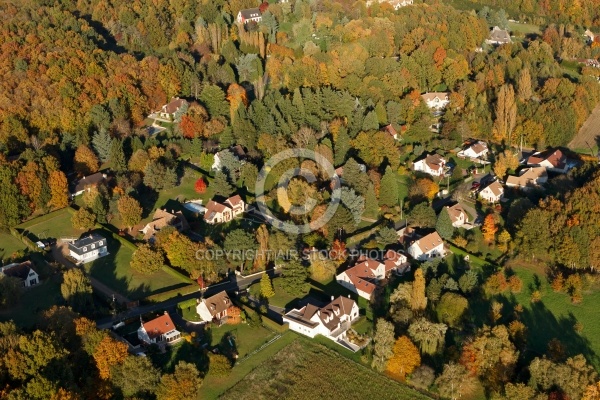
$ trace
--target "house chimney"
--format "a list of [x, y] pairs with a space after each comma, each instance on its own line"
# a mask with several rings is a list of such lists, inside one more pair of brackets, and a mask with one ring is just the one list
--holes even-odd
[[349, 297], [347, 298], [351, 298], [350, 294], [346, 295]]
[[167, 315], [169, 313], [166, 311], [164, 311], [164, 315]]
[[331, 299], [332, 302], [334, 300], [334, 296], [332, 294]]

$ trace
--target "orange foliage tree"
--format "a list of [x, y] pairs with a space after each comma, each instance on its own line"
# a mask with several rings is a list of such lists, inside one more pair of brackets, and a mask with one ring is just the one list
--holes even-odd
[[195, 183], [195, 191], [200, 194], [206, 193], [205, 192], [207, 187], [206, 183], [203, 178], [199, 178]]
[[60, 170], [56, 170], [51, 172], [50, 171], [48, 184], [49, 184], [51, 194], [51, 198], [49, 202], [49, 206], [57, 208], [62, 208], [68, 206], [68, 186], [67, 179], [64, 173]]
[[74, 165], [75, 169], [79, 174], [84, 175], [88, 175], [97, 171], [99, 167], [99, 161], [96, 155], [88, 146], [84, 145], [80, 145], [77, 149], [75, 153], [74, 160]]
[[97, 367], [101, 378], [106, 379], [110, 378], [110, 370], [112, 366], [123, 363], [128, 354], [128, 349], [127, 345], [108, 336], [106, 336], [97, 346], [93, 355]]
[[481, 230], [483, 234], [484, 239], [489, 243], [493, 242], [495, 238], [496, 232], [498, 231], [498, 227], [496, 225], [496, 221], [493, 214], [488, 214], [485, 219]]
[[393, 350], [393, 356], [387, 361], [386, 369], [392, 376], [401, 380], [405, 380], [407, 374], [411, 374], [415, 368], [419, 367], [421, 363], [421, 357], [418, 349], [410, 339], [406, 336], [400, 336], [394, 345]]

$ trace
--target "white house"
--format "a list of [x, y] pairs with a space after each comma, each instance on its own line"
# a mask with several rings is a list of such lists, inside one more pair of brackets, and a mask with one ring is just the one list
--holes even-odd
[[178, 97], [173, 97], [168, 104], [162, 106], [160, 110], [157, 113], [158, 117], [168, 120], [175, 120], [175, 114], [183, 107], [188, 105], [188, 103], [185, 99], [181, 99]]
[[416, 171], [420, 171], [428, 174], [434, 176], [439, 177], [444, 175], [445, 171], [446, 160], [438, 154], [434, 154], [430, 155], [427, 155], [424, 157], [413, 162], [413, 169]]
[[412, 243], [408, 248], [408, 253], [415, 259], [421, 261], [427, 260], [433, 258], [445, 256], [444, 244], [441, 238], [437, 232], [433, 232]]
[[371, 299], [380, 281], [388, 276], [391, 272], [402, 273], [409, 269], [410, 265], [407, 261], [407, 257], [401, 253], [389, 250], [385, 254], [383, 263], [372, 259], [362, 259], [354, 266], [344, 271], [336, 276], [337, 283], [350, 290], [362, 297], [369, 300]]
[[137, 332], [139, 340], [146, 345], [163, 343], [170, 344], [177, 342], [181, 339], [181, 333], [177, 330], [175, 325], [166, 310], [163, 315], [148, 322], [142, 323]]
[[547, 172], [545, 167], [540, 166], [536, 167], [530, 167], [521, 171], [519, 176], [509, 176], [506, 181], [506, 187], [514, 187], [518, 188], [522, 190], [529, 190], [536, 187], [540, 186], [547, 182], [548, 178]]
[[440, 110], [445, 108], [450, 102], [449, 92], [431, 92], [420, 95], [430, 109]]
[[464, 224], [469, 222], [467, 214], [461, 205], [458, 203], [450, 207], [447, 206], [444, 208], [448, 213], [452, 222], [452, 225], [457, 228], [463, 226]]
[[89, 191], [92, 187], [96, 187], [107, 179], [107, 175], [101, 172], [96, 173], [88, 176], [85, 176], [79, 180], [71, 190], [71, 196], [75, 197], [84, 193], [84, 191]]
[[538, 166], [546, 168], [546, 170], [553, 172], [562, 173], [566, 173], [569, 168], [566, 155], [559, 149], [552, 149], [552, 148], [542, 152], [537, 152], [530, 156], [527, 160], [527, 166]]
[[1, 267], [0, 268], [0, 276], [14, 277], [22, 281], [24, 287], [31, 287], [36, 285], [40, 283], [39, 274], [33, 269], [33, 265], [31, 261], [26, 261], [19, 263], [14, 263]]
[[245, 24], [252, 21], [259, 23], [262, 19], [261, 13], [259, 8], [252, 8], [250, 9], [244, 9], [239, 11], [236, 20], [238, 24]]
[[92, 233], [84, 236], [78, 240], [72, 242], [68, 244], [70, 255], [79, 263], [87, 263], [109, 254], [107, 250], [107, 243], [105, 238], [95, 233]]
[[341, 296], [333, 300], [324, 307], [320, 308], [312, 304], [308, 304], [300, 309], [294, 309], [283, 315], [283, 322], [289, 324], [289, 329], [312, 338], [319, 334], [335, 341], [343, 341], [346, 337], [346, 332], [351, 326], [352, 322], [359, 317], [359, 309], [355, 301], [349, 298]]
[[486, 142], [481, 141], [477, 141], [466, 148], [462, 150], [457, 153], [458, 157], [462, 158], [481, 159], [485, 159], [489, 151], [488, 147]]
[[484, 200], [490, 203], [495, 203], [500, 201], [503, 197], [504, 192], [504, 188], [500, 182], [494, 181], [479, 192], [479, 197]]
[[502, 29], [495, 25], [490, 32], [489, 38], [485, 40], [487, 44], [499, 45], [512, 43], [512, 40], [508, 31]]
[[246, 211], [246, 205], [239, 195], [236, 195], [229, 198], [223, 203], [219, 203], [211, 199], [207, 204], [205, 208], [204, 220], [210, 224], [214, 224], [228, 222], [242, 214]]
[[222, 291], [210, 297], [199, 300], [197, 307], [197, 312], [204, 322], [215, 322], [219, 324], [226, 322], [229, 312], [234, 305], [225, 291]]

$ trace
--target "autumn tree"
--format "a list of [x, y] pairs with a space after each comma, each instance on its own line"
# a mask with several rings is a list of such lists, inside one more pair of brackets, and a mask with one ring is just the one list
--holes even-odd
[[485, 218], [481, 230], [483, 234], [485, 240], [489, 243], [493, 243], [495, 239], [496, 232], [499, 230], [496, 224], [496, 220], [493, 214], [488, 214]]
[[500, 388], [502, 384], [508, 382], [512, 377], [519, 354], [514, 345], [510, 340], [508, 329], [503, 325], [499, 325], [492, 328], [485, 326], [479, 331], [477, 336], [472, 340], [464, 345], [461, 357], [461, 362], [471, 373], [476, 374], [484, 380], [485, 385], [491, 389], [496, 389]]
[[384, 371], [389, 359], [394, 355], [393, 350], [395, 340], [394, 331], [394, 327], [392, 323], [381, 318], [377, 320], [375, 331], [375, 334], [373, 338], [374, 345], [373, 352], [374, 352], [373, 357], [372, 366], [379, 371]]
[[532, 82], [531, 76], [529, 68], [524, 68], [519, 71], [519, 74], [517, 80], [518, 98], [522, 101], [526, 101], [530, 99], [533, 95]]
[[150, 159], [148, 155], [148, 152], [143, 149], [138, 149], [133, 153], [128, 162], [128, 169], [131, 171], [140, 172], [144, 172], [148, 163]]
[[117, 364], [112, 367], [110, 375], [111, 382], [122, 391], [123, 395], [127, 397], [132, 397], [136, 396], [140, 398], [146, 398], [154, 393], [159, 381], [160, 373], [158, 369], [154, 366], [148, 357], [140, 357], [130, 355], [125, 358], [122, 364]]
[[418, 348], [413, 343], [407, 336], [401, 336], [396, 341], [392, 350], [393, 354], [391, 358], [387, 361], [386, 370], [393, 376], [403, 381], [405, 380], [406, 376], [411, 374], [421, 363], [421, 359]]
[[142, 212], [142, 208], [137, 200], [132, 197], [128, 195], [124, 195], [118, 199], [117, 203], [117, 207], [123, 224], [131, 229], [135, 225], [141, 221]]
[[92, 288], [90, 280], [79, 268], [72, 268], [63, 274], [63, 280], [60, 289], [63, 298], [75, 311], [81, 311], [93, 305], [92, 294]]
[[231, 363], [229, 359], [225, 355], [221, 354], [217, 354], [209, 353], [209, 373], [217, 377], [222, 377], [226, 376], [230, 373], [231, 369]]
[[87, 176], [98, 171], [99, 165], [98, 159], [94, 153], [90, 148], [85, 145], [80, 145], [77, 149], [75, 153], [74, 160], [74, 167], [77, 172], [81, 175]]
[[96, 348], [93, 356], [101, 378], [104, 379], [109, 379], [111, 376], [111, 367], [124, 363], [128, 356], [128, 345], [109, 336], [105, 336]]
[[233, 82], [228, 88], [227, 95], [227, 99], [230, 105], [230, 115], [231, 121], [234, 121], [235, 116], [238, 110], [241, 106], [245, 107], [248, 103], [247, 96], [245, 89], [241, 86]]
[[420, 318], [411, 324], [408, 329], [409, 336], [420, 348], [421, 352], [433, 355], [440, 351], [443, 347], [445, 342], [445, 334], [447, 330], [447, 326], [444, 324], [439, 324], [433, 323], [424, 318]]
[[436, 312], [439, 320], [445, 323], [452, 328], [459, 328], [463, 318], [468, 309], [469, 305], [466, 298], [457, 293], [447, 292], [442, 295], [439, 303], [436, 308]]
[[435, 382], [439, 392], [444, 398], [455, 400], [473, 393], [477, 387], [477, 382], [461, 364], [451, 363], [444, 365], [442, 374], [437, 378]]
[[505, 177], [508, 170], [515, 170], [519, 165], [518, 159], [516, 155], [509, 149], [499, 154], [494, 164], [494, 173], [501, 179]]
[[205, 193], [207, 187], [206, 183], [203, 178], [198, 178], [195, 183], [194, 188], [197, 193], [201, 194]]
[[55, 208], [65, 208], [68, 204], [68, 184], [67, 179], [63, 171], [57, 170], [49, 173], [48, 184], [50, 189], [51, 197], [48, 206]]
[[130, 263], [131, 268], [143, 274], [152, 274], [158, 271], [165, 266], [164, 256], [160, 250], [156, 250], [150, 244], [144, 244], [139, 246], [132, 256]]
[[200, 387], [202, 380], [197, 369], [193, 364], [183, 361], [179, 361], [173, 374], [164, 374], [161, 378], [160, 383], [157, 389], [156, 394], [158, 400], [166, 400], [193, 399], [198, 397]]
[[511, 135], [516, 125], [517, 115], [517, 105], [515, 99], [515, 95], [513, 85], [507, 84], [501, 87], [498, 94], [495, 111], [496, 118], [493, 131], [495, 139], [499, 141], [506, 140], [510, 146], [512, 139]]
[[96, 216], [88, 208], [82, 207], [72, 215], [71, 221], [74, 228], [78, 229], [87, 230], [91, 229], [95, 226], [96, 222]]
[[311, 253], [309, 256], [310, 263], [309, 270], [312, 279], [320, 282], [324, 282], [329, 280], [335, 276], [336, 272], [336, 262], [329, 258], [323, 257], [317, 253]]
[[427, 298], [425, 295], [425, 291], [426, 283], [422, 268], [415, 269], [414, 277], [414, 281], [412, 285], [411, 308], [414, 312], [419, 313], [426, 309], [427, 303]]
[[275, 294], [271, 280], [269, 276], [265, 273], [262, 276], [260, 283], [260, 294], [262, 298], [268, 299], [274, 296]]

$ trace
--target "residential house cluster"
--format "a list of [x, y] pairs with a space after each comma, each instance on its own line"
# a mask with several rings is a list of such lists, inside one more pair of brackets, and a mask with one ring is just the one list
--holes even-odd
[[364, 258], [359, 259], [356, 265], [344, 271], [336, 276], [337, 283], [366, 299], [371, 300], [376, 290], [379, 286], [382, 280], [389, 276], [393, 272], [401, 274], [410, 268], [410, 264], [407, 261], [407, 257], [401, 253], [388, 249], [382, 261]]
[[235, 195], [228, 198], [222, 204], [212, 199], [207, 203], [205, 208], [204, 219], [208, 224], [215, 224], [228, 222], [242, 214], [246, 211], [246, 204], [239, 195]]
[[359, 309], [355, 301], [348, 297], [341, 296], [336, 298], [332, 298], [330, 303], [322, 307], [318, 307], [310, 303], [299, 309], [293, 309], [285, 314], [283, 318], [284, 323], [288, 323], [289, 329], [312, 338], [319, 334], [348, 347], [355, 349], [346, 340], [347, 332], [351, 327], [352, 322], [356, 320], [359, 316]]
[[181, 211], [168, 211], [161, 209], [157, 209], [152, 217], [152, 221], [145, 225], [143, 229], [139, 230], [144, 234], [143, 239], [150, 242], [154, 242], [154, 236], [161, 230], [168, 226], [172, 226], [180, 232], [186, 231], [189, 227], [187, 220]]

